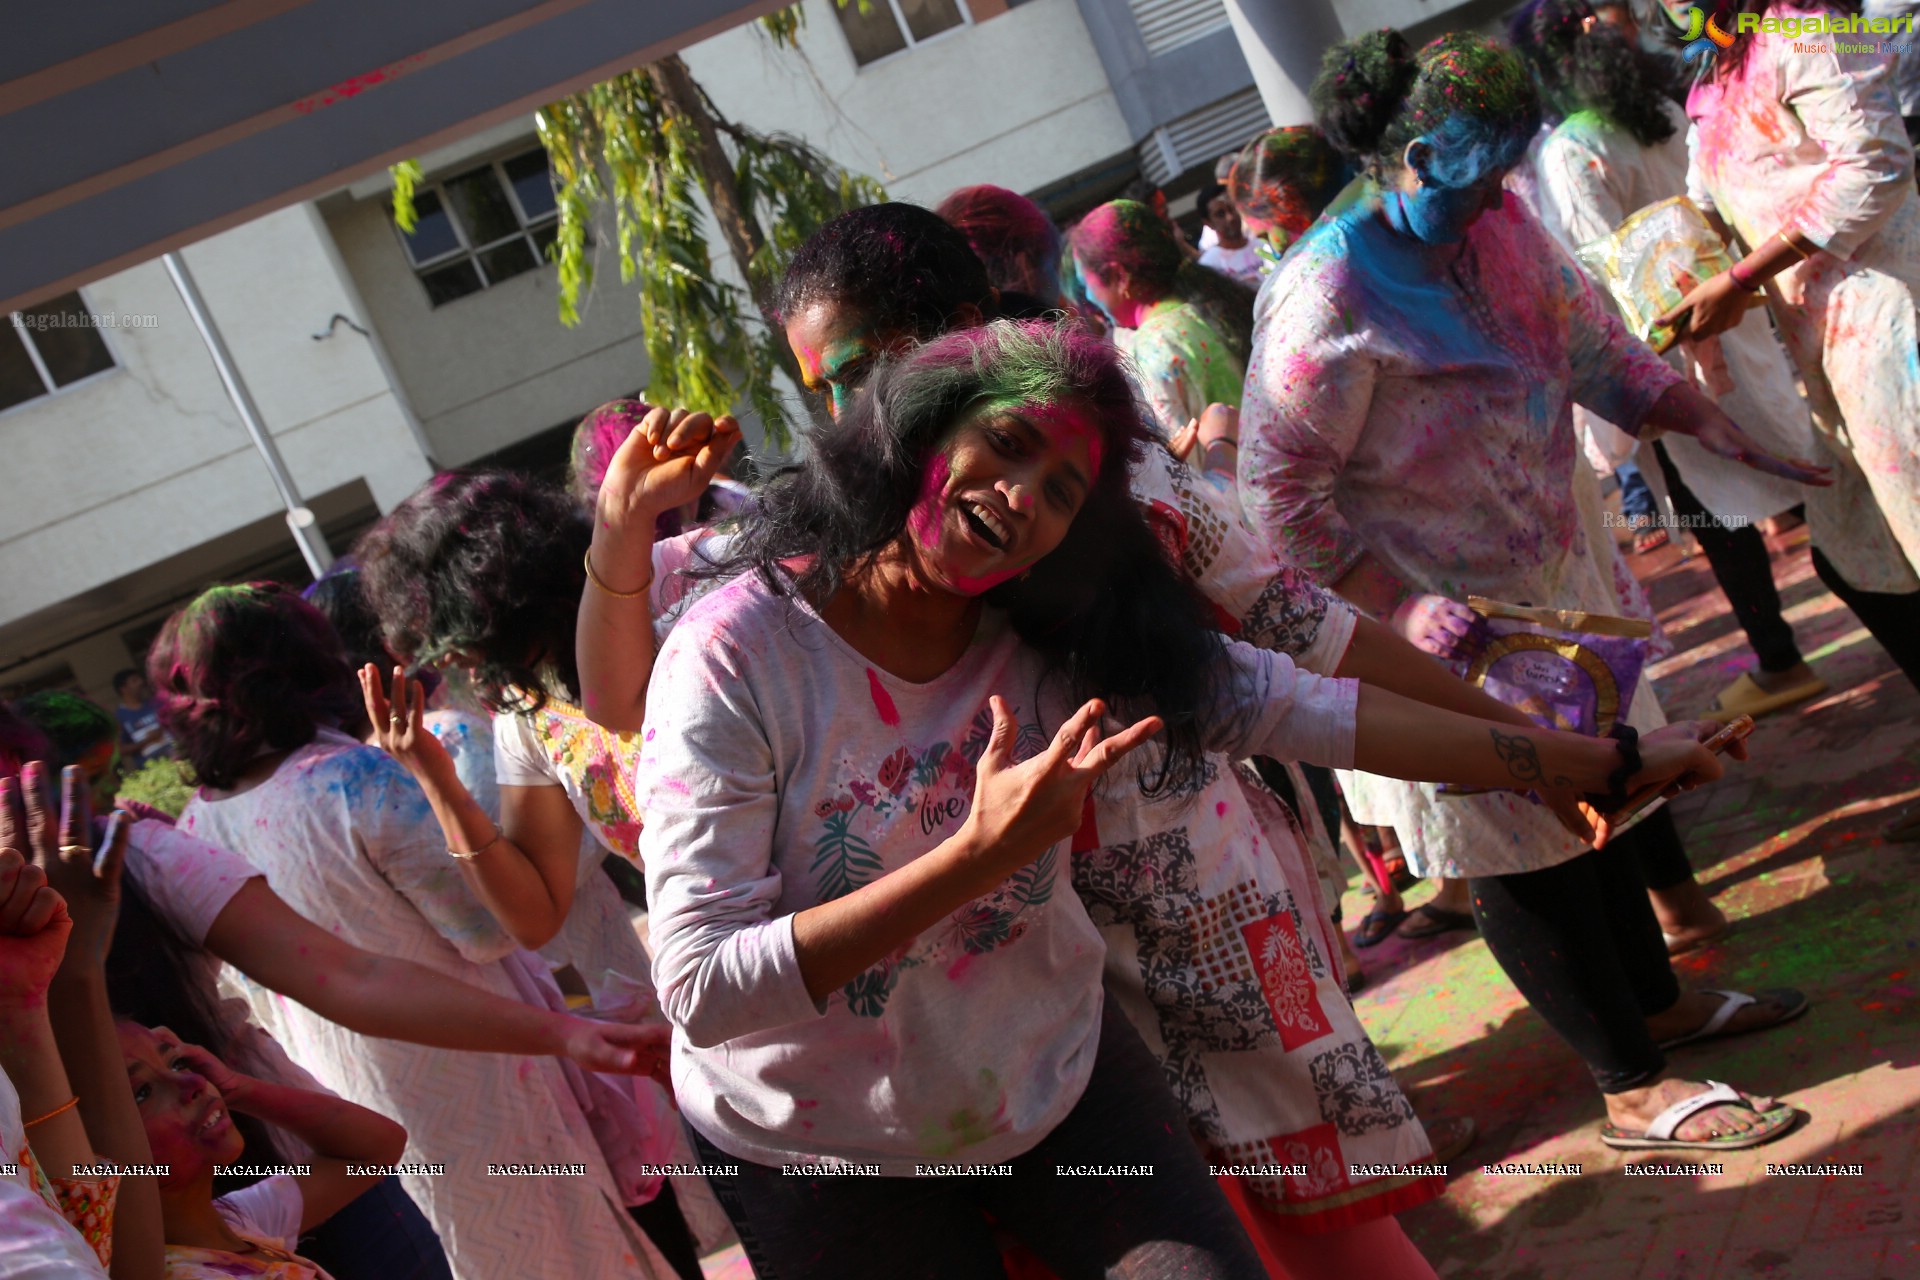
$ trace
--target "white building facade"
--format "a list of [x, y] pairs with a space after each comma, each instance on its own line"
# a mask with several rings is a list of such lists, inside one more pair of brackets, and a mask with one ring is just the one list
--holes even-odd
[[[423, 226], [409, 241], [391, 223], [384, 172], [206, 239], [183, 252], [298, 488], [336, 551], [440, 467], [554, 454], [567, 426], [595, 404], [637, 391], [648, 379], [636, 307], [609, 253], [581, 325], [560, 325], [552, 267], [541, 259], [553, 216], [542, 156], [527, 119], [424, 156]], [[1165, 184], [1264, 128], [1266, 117], [1219, 0], [871, 0], [866, 10], [807, 0], [798, 49], [778, 48], [755, 27], [738, 27], [685, 50], [687, 64], [723, 113], [749, 126], [800, 135], [841, 164], [881, 179], [893, 197], [931, 204], [956, 186], [991, 180], [1059, 208], [1109, 196], [1136, 173]], [[69, 685], [109, 703], [112, 674], [139, 662], [161, 619], [208, 584], [262, 576], [305, 580], [275, 491], [162, 264], [149, 261], [15, 318], [12, 336], [0, 332], [0, 493], [0, 693]], [[1452, 7], [1436, 0], [1355, 0], [1359, 26], [1426, 20]]]

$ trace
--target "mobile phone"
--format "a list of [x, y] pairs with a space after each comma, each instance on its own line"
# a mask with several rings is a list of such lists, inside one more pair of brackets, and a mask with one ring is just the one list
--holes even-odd
[[[1681, 791], [1677, 784], [1671, 784], [1665, 788], [1649, 787], [1629, 798], [1619, 810], [1604, 816], [1616, 831], [1628, 821], [1659, 799], [1672, 797]], [[1726, 724], [1701, 744], [1715, 754], [1723, 754], [1734, 741], [1748, 738], [1754, 727], [1754, 719], [1749, 715], [1741, 715]]]

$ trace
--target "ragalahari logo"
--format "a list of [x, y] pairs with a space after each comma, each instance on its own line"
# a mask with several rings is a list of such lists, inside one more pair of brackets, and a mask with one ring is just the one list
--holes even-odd
[[1688, 61], [1711, 59], [1719, 49], [1730, 47], [1736, 37], [1720, 29], [1712, 18], [1696, 5], [1688, 8], [1686, 12], [1687, 28], [1683, 38], [1687, 41], [1682, 50], [1683, 58]]

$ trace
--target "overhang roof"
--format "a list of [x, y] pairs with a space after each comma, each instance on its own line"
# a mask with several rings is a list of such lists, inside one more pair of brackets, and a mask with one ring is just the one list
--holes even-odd
[[46, 298], [454, 141], [782, 6], [783, 0], [101, 0], [82, 6], [9, 3], [6, 41], [0, 41], [0, 313]]

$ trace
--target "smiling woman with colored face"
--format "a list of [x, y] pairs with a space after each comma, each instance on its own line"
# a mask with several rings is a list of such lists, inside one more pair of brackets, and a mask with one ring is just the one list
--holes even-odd
[[1023, 572], [1060, 543], [1098, 474], [1103, 445], [1087, 408], [1071, 402], [982, 409], [956, 431], [946, 453], [929, 466], [922, 498], [908, 518], [920, 564], [928, 579], [962, 596], [977, 595]]
[[[168, 1171], [158, 1180], [166, 1243], [166, 1280], [217, 1280], [246, 1274], [282, 1280], [331, 1280], [324, 1269], [293, 1252], [299, 1239], [381, 1181], [366, 1168], [398, 1161], [407, 1145], [406, 1130], [379, 1114], [330, 1094], [275, 1084], [236, 1072], [203, 1048], [182, 1042], [170, 1029], [122, 1021], [116, 1027], [128, 1079], [155, 1164]], [[297, 1173], [275, 1174], [216, 1200], [212, 1189], [216, 1172], [241, 1160], [246, 1143], [232, 1121], [241, 1112], [285, 1128], [308, 1145], [312, 1153]]]
[[[842, 416], [812, 433], [808, 455], [762, 487], [753, 514], [704, 572], [721, 581], [677, 621], [652, 668], [639, 777], [655, 980], [674, 1035], [675, 1092], [707, 1164], [734, 1167], [714, 1183], [763, 1274], [809, 1274], [826, 1258], [843, 1280], [903, 1274], [939, 1257], [952, 1277], [1003, 1276], [987, 1216], [1065, 1276], [1250, 1277], [1265, 1274], [1189, 1134], [1208, 1125], [1185, 1114], [1129, 1019], [1104, 996], [1105, 928], [1092, 915], [1178, 909], [1143, 902], [1141, 849], [1165, 849], [1168, 893], [1230, 894], [1213, 816], [1239, 813], [1218, 784], [1234, 759], [1259, 754], [1496, 782], [1511, 775], [1496, 748], [1512, 729], [1297, 670], [1287, 657], [1225, 640], [1128, 489], [1150, 435], [1116, 355], [1075, 326], [996, 322], [879, 359]], [[1620, 763], [1612, 744], [1520, 729], [1513, 734], [1592, 786]], [[1123, 1163], [1155, 1169], [1150, 1186], [1050, 1177], [1055, 1166]], [[1685, 730], [1648, 749], [1663, 775], [1699, 768], [1705, 753]], [[645, 571], [645, 539], [597, 547], [599, 571], [623, 582]], [[1015, 1178], [924, 1181], [924, 1166], [1005, 1165]], [[1262, 890], [1259, 931], [1294, 929], [1285, 895]], [[854, 1165], [879, 1181], [784, 1174], [779, 1166]], [[1327, 1014], [1316, 1052], [1363, 1053]], [[1394, 1091], [1389, 1105], [1346, 1140], [1411, 1119]], [[582, 672], [595, 668], [599, 638], [583, 630]], [[1287, 1101], [1250, 1103], [1272, 1125]], [[1187, 816], [1171, 833], [1159, 801]], [[610, 471], [601, 502], [623, 502]], [[1258, 872], [1231, 878], [1245, 898]]]

